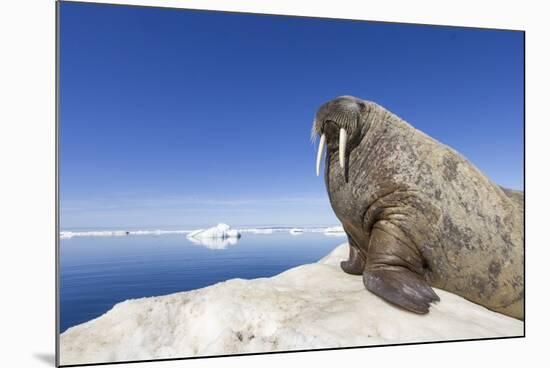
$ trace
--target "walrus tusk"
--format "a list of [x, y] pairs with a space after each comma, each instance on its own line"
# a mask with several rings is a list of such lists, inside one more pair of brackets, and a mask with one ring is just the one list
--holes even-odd
[[317, 155], [316, 168], [316, 173], [318, 177], [320, 173], [320, 170], [321, 160], [325, 144], [326, 138], [325, 134], [322, 134], [320, 141]]
[[339, 161], [341, 168], [345, 168], [345, 157], [347, 138], [347, 131], [343, 128], [340, 129], [339, 140]]

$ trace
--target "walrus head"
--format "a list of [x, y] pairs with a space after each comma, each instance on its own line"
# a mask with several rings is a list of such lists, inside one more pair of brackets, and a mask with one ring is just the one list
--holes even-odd
[[346, 166], [346, 158], [351, 150], [359, 143], [361, 137], [367, 129], [366, 125], [365, 112], [367, 107], [364, 101], [352, 96], [340, 96], [322, 105], [317, 111], [312, 130], [312, 140], [320, 135], [320, 141], [317, 155], [316, 168], [317, 177], [319, 176], [321, 161], [325, 145], [329, 151], [338, 150], [340, 166], [343, 170]]

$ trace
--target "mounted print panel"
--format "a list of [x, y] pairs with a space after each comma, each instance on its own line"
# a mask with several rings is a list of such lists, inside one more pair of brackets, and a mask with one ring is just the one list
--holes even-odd
[[524, 337], [524, 32], [518, 31], [133, 6], [60, 2], [58, 6], [58, 274], [58, 365], [66, 366], [435, 342]]

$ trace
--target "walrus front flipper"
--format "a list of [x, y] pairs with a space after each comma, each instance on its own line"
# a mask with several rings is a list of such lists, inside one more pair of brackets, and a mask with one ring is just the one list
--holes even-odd
[[416, 248], [410, 245], [405, 238], [400, 239], [389, 231], [375, 228], [370, 239], [366, 267], [363, 273], [363, 282], [368, 290], [388, 301], [410, 311], [421, 314], [428, 313], [430, 303], [440, 300], [423, 277], [422, 259]]
[[439, 298], [427, 283], [412, 272], [405, 268], [396, 268], [392, 269], [381, 269], [369, 271], [366, 270], [363, 274], [363, 280], [365, 285], [368, 290], [388, 301], [410, 311], [421, 314], [428, 313], [430, 303], [439, 300]]
[[349, 250], [349, 259], [340, 263], [341, 267], [346, 273], [354, 275], [361, 275], [365, 268], [365, 260], [363, 256], [360, 252], [356, 244], [348, 234]]

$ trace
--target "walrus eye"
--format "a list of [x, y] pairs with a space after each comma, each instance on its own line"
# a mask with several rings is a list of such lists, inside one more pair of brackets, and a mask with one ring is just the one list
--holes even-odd
[[347, 131], [343, 128], [340, 129], [339, 140], [339, 159], [340, 167], [343, 168], [345, 167], [345, 158], [347, 139]]

